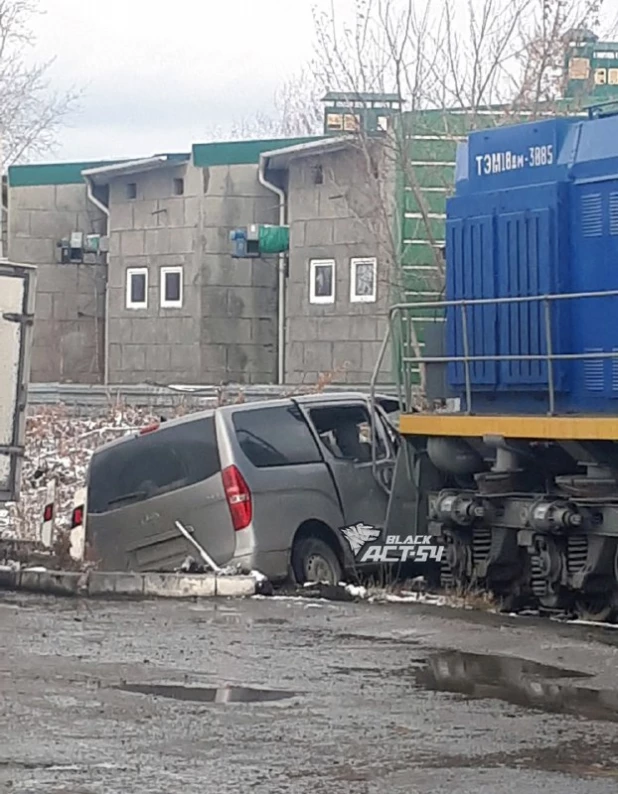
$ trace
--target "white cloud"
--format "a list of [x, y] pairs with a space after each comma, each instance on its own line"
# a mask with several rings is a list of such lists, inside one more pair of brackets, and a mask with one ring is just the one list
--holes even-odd
[[79, 113], [71, 119], [71, 126], [62, 132], [54, 159], [92, 159], [188, 149], [192, 143], [206, 140], [208, 129], [229, 127], [235, 120], [272, 107], [273, 94], [282, 79], [310, 57], [312, 36], [310, 0], [179, 0], [168, 4], [155, 0], [109, 0], [94, 13], [91, 4], [78, 0], [39, 0], [45, 15], [35, 20], [37, 60], [57, 57], [51, 72], [54, 87], [84, 86], [86, 91]]

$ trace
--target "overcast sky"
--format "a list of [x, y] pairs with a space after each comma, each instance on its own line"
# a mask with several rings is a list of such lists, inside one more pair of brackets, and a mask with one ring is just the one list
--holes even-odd
[[271, 108], [274, 91], [286, 73], [293, 71], [310, 57], [312, 33], [311, 0], [175, 0], [165, 3], [154, 0], [109, 0], [97, 6], [83, 0], [40, 0], [40, 8], [47, 13], [35, 21], [37, 37], [36, 54], [41, 59], [57, 56], [51, 75], [56, 89], [78, 84], [86, 89], [80, 112], [71, 119], [71, 126], [61, 132], [59, 149], [47, 159], [75, 160], [142, 155], [165, 151], [187, 151], [192, 143], [205, 141], [213, 127], [228, 128], [236, 120]]
[[[313, 41], [312, 6], [329, 8], [331, 0], [131, 0], [107, 0], [98, 6], [87, 0], [37, 0], [45, 14], [33, 20], [37, 41], [33, 54], [40, 60], [57, 57], [50, 74], [54, 88], [61, 90], [76, 86], [85, 90], [80, 108], [60, 134], [59, 147], [47, 160], [81, 160], [144, 156], [157, 152], [188, 151], [192, 143], [209, 141], [214, 129], [225, 134], [235, 122], [255, 116], [258, 111], [272, 113], [274, 93], [283, 80], [310, 59]], [[354, 0], [332, 0], [339, 17], [354, 6]], [[618, 0], [605, 0], [606, 16], [615, 14]], [[464, 0], [457, 0], [456, 8], [464, 5]]]

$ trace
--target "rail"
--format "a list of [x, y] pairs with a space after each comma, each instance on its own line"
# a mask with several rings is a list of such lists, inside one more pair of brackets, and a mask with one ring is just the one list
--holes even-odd
[[[430, 301], [419, 301], [395, 304], [390, 308], [388, 328], [375, 365], [370, 383], [370, 395], [374, 398], [376, 386], [390, 340], [393, 336], [393, 324], [399, 319], [399, 328], [402, 335], [398, 365], [397, 385], [399, 398], [408, 407], [412, 398], [411, 373], [413, 367], [429, 364], [462, 364], [464, 373], [465, 413], [472, 414], [472, 385], [471, 366], [476, 362], [531, 361], [545, 361], [547, 366], [548, 416], [554, 416], [556, 404], [555, 362], [581, 360], [618, 359], [618, 350], [608, 352], [554, 353], [552, 323], [552, 306], [560, 301], [618, 297], [618, 290], [560, 293], [527, 296]], [[528, 304], [537, 303], [543, 304], [545, 353], [536, 354], [470, 355], [469, 310], [473, 307]], [[410, 339], [410, 326], [416, 322], [432, 322], [428, 319], [415, 320], [410, 313], [422, 310], [440, 311], [447, 309], [458, 309], [460, 315], [463, 356], [437, 356], [407, 355], [407, 349], [413, 345]], [[407, 333], [404, 325], [404, 321], [408, 323]]]

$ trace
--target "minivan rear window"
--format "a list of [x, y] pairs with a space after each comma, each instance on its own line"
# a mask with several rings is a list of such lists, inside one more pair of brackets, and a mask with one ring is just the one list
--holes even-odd
[[176, 425], [164, 426], [153, 432], [133, 438], [95, 454], [91, 460], [88, 487], [88, 513], [101, 513], [190, 486], [213, 476], [221, 470], [213, 416]]
[[279, 406], [236, 412], [231, 417], [241, 449], [254, 466], [260, 468], [304, 464], [322, 461], [319, 449], [299, 409], [295, 406]]

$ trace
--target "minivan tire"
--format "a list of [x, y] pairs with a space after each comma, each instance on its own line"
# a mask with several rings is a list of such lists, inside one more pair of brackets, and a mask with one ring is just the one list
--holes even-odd
[[342, 579], [342, 567], [336, 553], [329, 544], [319, 538], [308, 537], [300, 540], [294, 546], [292, 554], [292, 564], [294, 575], [298, 584], [304, 584], [308, 582], [326, 582], [337, 586]]

